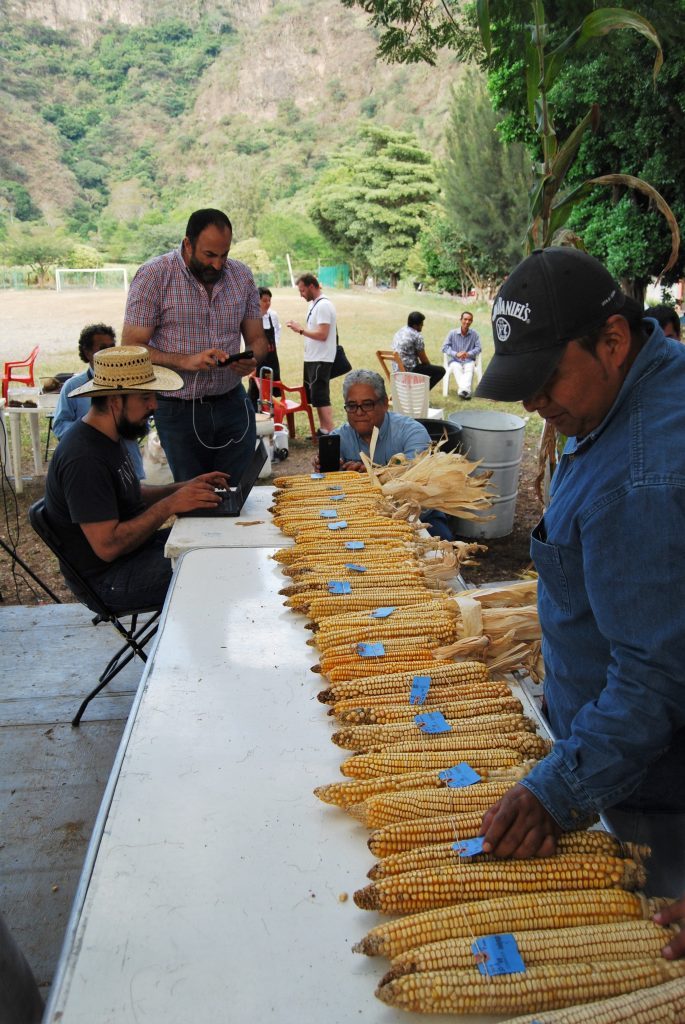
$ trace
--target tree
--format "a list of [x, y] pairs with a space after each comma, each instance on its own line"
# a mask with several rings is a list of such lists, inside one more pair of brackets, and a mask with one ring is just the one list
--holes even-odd
[[473, 290], [479, 299], [490, 299], [500, 283], [502, 275], [499, 264], [493, 262], [486, 251], [476, 248], [467, 241], [462, 233], [443, 214], [437, 214], [425, 225], [419, 240], [418, 247], [428, 279], [437, 289], [464, 295]]
[[487, 277], [503, 277], [522, 256], [527, 217], [527, 195], [531, 182], [530, 161], [523, 146], [517, 143], [503, 144], [497, 133], [497, 117], [488, 96], [483, 75], [474, 68], [469, 68], [453, 94], [449, 126], [446, 133], [447, 154], [442, 173], [445, 209], [448, 218], [470, 251], [482, 254], [482, 258], [489, 266]]
[[57, 265], [68, 261], [73, 250], [73, 243], [55, 233], [51, 228], [39, 227], [28, 230], [24, 228], [18, 230], [15, 225], [9, 232], [7, 240], [2, 248], [2, 258], [8, 266], [27, 266], [35, 273], [38, 283], [42, 285], [48, 278], [50, 269]]
[[[477, 0], [474, 7], [461, 0], [403, 0], [402, 4], [381, 0], [341, 0], [347, 6], [362, 6], [380, 32], [379, 52], [395, 60], [434, 60], [438, 47], [449, 46], [463, 59], [474, 55], [486, 70], [495, 108], [508, 112], [503, 125], [504, 138], [526, 141], [541, 167], [531, 204], [532, 228], [530, 244], [549, 244], [551, 236], [571, 215], [575, 204], [589, 196], [582, 221], [585, 231], [598, 204], [617, 204], [627, 187], [612, 176], [618, 171], [647, 179], [668, 203], [678, 204], [684, 157], [671, 143], [685, 128], [682, 104], [683, 80], [683, 0], [658, 0], [629, 7], [594, 10], [591, 0], [549, 0], [547, 19], [540, 0]], [[668, 235], [663, 225], [651, 232], [651, 246], [620, 246], [627, 223], [621, 210], [613, 217], [603, 216], [603, 224], [614, 236], [605, 238], [605, 251], [595, 250], [600, 258], [614, 256], [611, 268], [629, 290], [640, 295], [641, 283], [661, 272], [668, 257]], [[660, 74], [653, 93], [652, 66], [658, 72], [661, 51], [657, 34], [673, 44], [666, 50], [672, 73]], [[645, 160], [639, 166], [635, 153], [642, 148], [634, 126], [640, 118], [651, 119], [641, 138], [650, 140]], [[597, 46], [592, 40], [614, 29], [630, 27], [637, 31], [617, 33], [610, 46]], [[580, 77], [589, 85], [588, 68], [597, 60], [603, 67], [590, 89], [578, 87]], [[639, 210], [654, 201], [635, 193], [633, 182], [627, 202]], [[612, 187], [601, 199], [594, 194], [597, 179]], [[682, 248], [671, 276], [683, 273], [685, 258]], [[669, 174], [669, 157], [673, 157], [680, 174]], [[597, 160], [585, 163], [591, 151]]]
[[422, 149], [413, 135], [378, 126], [366, 126], [361, 129], [356, 146], [341, 151], [334, 159], [333, 166], [323, 174], [314, 191], [310, 214], [324, 236], [344, 253], [352, 264], [363, 273], [370, 271], [376, 276], [388, 277], [393, 287], [405, 268], [408, 257], [420, 233], [422, 224], [437, 198], [438, 189], [430, 155]]

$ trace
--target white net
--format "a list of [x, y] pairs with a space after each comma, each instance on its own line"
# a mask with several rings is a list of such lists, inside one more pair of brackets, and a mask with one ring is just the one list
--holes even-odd
[[126, 267], [111, 267], [109, 268], [55, 268], [55, 285], [58, 292], [67, 290], [82, 289], [128, 289], [128, 275]]

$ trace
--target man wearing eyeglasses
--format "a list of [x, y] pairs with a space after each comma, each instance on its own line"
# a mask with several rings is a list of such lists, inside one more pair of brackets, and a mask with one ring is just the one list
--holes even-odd
[[390, 412], [388, 408], [388, 397], [383, 378], [373, 370], [357, 369], [347, 374], [343, 382], [343, 399], [348, 421], [332, 432], [341, 438], [341, 470], [363, 471], [364, 467], [360, 459], [360, 451], [369, 456], [371, 438], [374, 427], [378, 427], [379, 435], [374, 455], [375, 463], [385, 465], [393, 455], [403, 454], [410, 459], [430, 445], [430, 437], [426, 429], [414, 419], [397, 413]]

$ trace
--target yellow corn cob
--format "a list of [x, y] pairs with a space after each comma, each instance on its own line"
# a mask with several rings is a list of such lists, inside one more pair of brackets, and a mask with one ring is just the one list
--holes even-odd
[[389, 658], [394, 655], [406, 660], [413, 659], [414, 651], [425, 651], [432, 658], [432, 650], [440, 644], [435, 638], [418, 633], [413, 637], [403, 637], [393, 636], [389, 629], [381, 640], [386, 653], [378, 657], [365, 658], [360, 654], [358, 640], [348, 641], [332, 646], [329, 650], [322, 653], [321, 660], [322, 672], [335, 667], [339, 663], [350, 661], [364, 668], [369, 664], [382, 663], [384, 658]]
[[416, 567], [401, 566], [395, 571], [380, 567], [375, 570], [372, 569], [362, 573], [348, 569], [344, 564], [329, 568], [325, 574], [313, 576], [306, 574], [287, 586], [279, 590], [280, 595], [289, 597], [301, 593], [328, 593], [330, 581], [334, 579], [340, 579], [354, 584], [356, 589], [361, 587], [398, 586], [411, 581], [417, 581], [429, 588], [444, 592], [445, 586], [436, 586], [435, 582], [430, 580]]
[[327, 713], [340, 721], [352, 724], [371, 724], [383, 722], [396, 709], [413, 708], [414, 715], [425, 709], [433, 710], [445, 703], [453, 703], [458, 700], [470, 701], [475, 700], [489, 701], [493, 698], [512, 696], [511, 687], [505, 682], [494, 682], [447, 685], [429, 690], [423, 705], [408, 705], [408, 692], [401, 694], [396, 692], [373, 697], [350, 698], [334, 703]]
[[331, 735], [333, 742], [342, 748], [366, 755], [393, 753], [409, 754], [442, 752], [456, 748], [462, 750], [471, 749], [482, 750], [494, 745], [503, 749], [524, 750], [529, 755], [539, 750], [539, 737], [532, 733], [532, 722], [524, 716], [513, 713], [502, 712], [459, 720], [459, 730], [441, 735], [424, 735], [417, 729], [415, 737], [393, 743], [388, 741], [393, 735], [379, 733], [376, 741], [373, 733], [363, 733], [359, 730], [394, 728], [394, 724], [385, 725], [355, 725], [347, 726]]
[[648, 900], [639, 894], [613, 889], [528, 894], [493, 898], [462, 905], [456, 905], [402, 917], [377, 925], [352, 950], [371, 956], [379, 955], [392, 958], [413, 947], [459, 937], [544, 928], [560, 928], [581, 925], [589, 926], [611, 921], [651, 918], [657, 908], [656, 901]]
[[322, 634], [320, 630], [315, 631], [314, 635], [307, 643], [318, 648], [322, 655], [326, 655], [347, 645], [355, 649], [358, 642], [375, 640], [382, 641], [421, 636], [427, 638], [433, 647], [442, 643], [454, 632], [454, 624], [445, 616], [438, 616], [434, 619], [420, 617], [414, 624], [396, 621], [390, 626], [381, 619], [373, 619], [367, 615], [367, 624], [355, 627], [352, 631], [341, 632], [335, 637], [326, 632]]
[[[518, 730], [513, 733], [506, 732], [497, 737], [500, 717], [503, 723], [520, 721], [522, 716], [507, 716], [480, 716], [475, 719], [462, 719], [459, 723], [461, 728], [458, 734], [452, 733], [430, 736], [419, 736], [414, 740], [408, 740], [393, 744], [370, 748], [368, 755], [387, 759], [387, 763], [391, 766], [395, 764], [398, 758], [411, 754], [439, 754], [459, 748], [475, 748], [478, 731], [482, 729], [483, 739], [482, 748], [491, 745], [495, 740], [497, 747], [515, 749], [528, 758], [542, 758], [551, 750], [551, 743], [530, 731]], [[441, 766], [428, 764], [424, 768]], [[526, 720], [526, 725], [530, 727], [530, 722]]]
[[409, 790], [396, 793], [384, 793], [373, 796], [351, 808], [349, 812], [369, 828], [377, 829], [393, 823], [414, 821], [420, 832], [420, 824], [416, 819], [433, 818], [440, 814], [451, 815], [475, 811], [483, 813], [504, 796], [513, 784], [508, 780], [477, 784], [462, 788], [447, 787]]
[[[385, 625], [394, 624], [401, 622], [412, 623], [418, 618], [423, 617], [429, 620], [433, 619], [437, 614], [452, 620], [454, 616], [446, 605], [444, 599], [439, 598], [419, 603], [413, 606], [404, 606], [398, 609], [385, 621]], [[324, 621], [319, 627], [317, 633], [334, 636], [338, 634], [354, 633], [355, 629], [368, 624], [368, 614], [364, 612], [352, 612], [341, 615], [336, 621]], [[348, 555], [347, 561], [352, 560]]]
[[[338, 782], [317, 787], [314, 792], [319, 799], [326, 803], [344, 808], [351, 807], [381, 793], [390, 793], [416, 789], [443, 789], [447, 784], [436, 771], [424, 771], [366, 779]], [[484, 782], [497, 781], [507, 782], [511, 785], [525, 777], [534, 762], [528, 762], [509, 769], [481, 769], [479, 773]]]
[[[421, 594], [430, 595], [434, 593], [425, 588], [421, 591], [416, 585], [409, 588], [390, 588], [385, 590], [381, 587], [373, 589], [354, 591], [348, 595], [334, 595], [318, 597], [310, 601], [307, 606], [297, 609], [306, 613], [310, 619], [317, 621], [332, 615], [336, 615], [345, 610], [359, 610], [366, 609], [370, 611], [381, 606], [398, 606], [414, 603], [420, 598]], [[437, 667], [442, 663], [434, 661], [433, 665]], [[289, 599], [286, 603], [290, 604], [294, 599]]]
[[662, 959], [605, 961], [590, 964], [576, 963], [559, 966], [534, 966], [519, 974], [484, 976], [473, 970], [433, 971], [406, 975], [380, 985], [375, 994], [386, 1004], [406, 1010], [423, 1013], [477, 1013], [500, 1014], [523, 1009], [539, 1017], [540, 1011], [575, 1004], [580, 1000], [591, 1001], [649, 986], [685, 976], [685, 962], [669, 962]]
[[[360, 726], [359, 735], [372, 737], [371, 742], [375, 743], [374, 737], [379, 736], [382, 743], [386, 737], [389, 742], [401, 742], [404, 738], [415, 739], [417, 727], [413, 719], [424, 710], [425, 705], [412, 705], [405, 701], [401, 703], [365, 709], [371, 722]], [[511, 695], [494, 695], [475, 699], [445, 699], [431, 706], [431, 710], [440, 710], [446, 719], [453, 724], [454, 731], [460, 732], [459, 720], [506, 713], [523, 715], [523, 708], [521, 702]], [[405, 726], [401, 728], [383, 730], [388, 726]]]
[[536, 860], [502, 861], [494, 863], [470, 862], [462, 858], [458, 864], [426, 869], [383, 878], [354, 893], [355, 903], [362, 909], [377, 910], [383, 913], [409, 913], [455, 903], [483, 899], [485, 895], [584, 888], [588, 889], [613, 888], [638, 889], [645, 881], [645, 869], [632, 860], [598, 855], [564, 855]]
[[[348, 524], [347, 532], [353, 531], [356, 539], [366, 540], [382, 532], [385, 537], [409, 541], [415, 538], [417, 533], [417, 527], [402, 521], [393, 520], [379, 515], [368, 515], [363, 513], [345, 520]], [[329, 526], [330, 520], [321, 519], [317, 522], [310, 522], [304, 523], [299, 519], [294, 517], [285, 524], [281, 524], [279, 528], [287, 535], [297, 536], [298, 544], [301, 540], [304, 544], [315, 542], [322, 537], [328, 537], [331, 533]], [[337, 518], [342, 521], [343, 516]]]
[[[333, 683], [319, 697], [325, 702], [333, 702], [347, 698], [399, 693], [409, 695], [413, 679], [417, 672], [406, 669], [401, 672], [374, 677], [364, 677], [353, 680]], [[450, 683], [488, 681], [490, 677], [484, 663], [476, 661], [463, 661], [465, 662], [438, 663], [430, 668], [431, 690], [436, 690], [439, 686]]]
[[[406, 582], [396, 581], [387, 588], [376, 580], [374, 585], [366, 585], [361, 581], [352, 581], [350, 594], [331, 594], [326, 590], [302, 590], [287, 598], [284, 604], [296, 610], [305, 610], [315, 602], [331, 602], [339, 607], [337, 613], [353, 606], [355, 599], [361, 602], [356, 607], [373, 609], [379, 606], [382, 594], [386, 591], [395, 595], [402, 595], [405, 603], [420, 601], [423, 595], [435, 596], [422, 581], [413, 580]], [[314, 613], [311, 618], [319, 618]]]
[[286, 566], [289, 575], [305, 578], [309, 574], [330, 572], [331, 566], [343, 566], [347, 563], [362, 564], [369, 570], [386, 566], [397, 567], [418, 567], [423, 574], [427, 568], [427, 563], [410, 547], [402, 545], [395, 545], [391, 552], [384, 548], [367, 546], [362, 551], [352, 551], [348, 549], [334, 550], [327, 552], [325, 558], [319, 551], [306, 556], [302, 554], [300, 547], [296, 545], [295, 551], [300, 557], [291, 559]]
[[509, 748], [493, 747], [487, 750], [476, 750], [460, 748], [452, 750], [438, 750], [434, 752], [412, 753], [395, 752], [391, 754], [386, 753], [362, 754], [347, 758], [340, 766], [341, 774], [351, 778], [372, 778], [377, 776], [432, 769], [441, 770], [466, 760], [477, 771], [481, 768], [504, 768], [520, 764], [524, 758], [524, 754]]
[[507, 1020], [506, 1024], [589, 1024], [626, 1024], [681, 1024], [685, 1019], [685, 981], [681, 978], [603, 1000], [546, 1012], [542, 1016], [537, 1013]]
[[337, 485], [342, 483], [346, 486], [356, 482], [371, 487], [368, 477], [352, 471], [340, 471], [322, 474], [322, 479], [313, 480], [310, 474], [295, 474], [276, 477], [273, 482], [275, 488], [287, 490], [304, 487], [306, 489], [323, 488], [329, 484]]
[[[545, 929], [517, 932], [513, 934], [526, 968], [543, 964], [584, 963], [611, 958], [616, 960], [658, 958], [662, 948], [676, 932], [676, 928], [666, 929], [648, 920], [634, 920], [595, 925], [592, 929], [582, 926], [560, 929]], [[399, 977], [407, 973], [420, 971], [469, 970], [474, 966], [471, 936], [463, 939], [451, 939], [418, 947], [401, 954], [392, 961], [390, 976]]]
[[330, 531], [330, 536], [326, 538], [319, 538], [315, 544], [305, 544], [300, 542], [290, 547], [278, 549], [272, 557], [282, 565], [290, 565], [297, 561], [316, 558], [320, 559], [329, 555], [340, 554], [346, 556], [351, 561], [373, 552], [380, 554], [385, 552], [390, 560], [394, 557], [404, 557], [407, 553], [411, 554], [415, 551], [413, 543], [399, 540], [395, 538], [386, 538], [379, 536], [375, 538], [364, 538], [365, 548], [361, 551], [351, 551], [345, 547], [345, 541], [363, 538], [355, 538], [354, 534], [347, 536], [337, 535], [335, 531]]
[[[370, 869], [367, 876], [373, 880], [404, 872], [447, 863], [454, 863], [457, 856], [452, 846], [452, 842], [423, 845], [382, 859]], [[579, 831], [564, 834], [557, 839], [557, 853], [601, 853], [616, 857], [630, 857], [639, 862], [649, 854], [648, 847], [636, 847], [631, 844], [623, 844], [608, 833], [600, 831]], [[477, 859], [482, 862], [496, 860], [491, 855], [479, 854]]]

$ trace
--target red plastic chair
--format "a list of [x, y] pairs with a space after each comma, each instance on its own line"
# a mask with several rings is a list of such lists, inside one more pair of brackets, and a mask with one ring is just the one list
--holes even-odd
[[[7, 403], [8, 397], [8, 388], [11, 383], [20, 383], [32, 386], [34, 385], [34, 365], [39, 351], [39, 347], [37, 344], [26, 359], [17, 361], [4, 362], [4, 367], [2, 381], [2, 396]], [[20, 374], [22, 370], [28, 371], [26, 375], [22, 376], [15, 372], [16, 370]]]
[[[282, 422], [283, 415], [287, 419], [289, 436], [296, 437], [295, 420], [295, 413], [304, 412], [308, 417], [312, 442], [317, 444], [317, 437], [312, 408], [307, 398], [304, 386], [289, 387], [281, 381], [274, 381], [274, 389], [282, 388], [282, 396], [274, 398], [274, 422]], [[299, 395], [299, 401], [287, 397], [288, 393]], [[277, 416], [277, 408], [281, 407], [279, 420]]]

